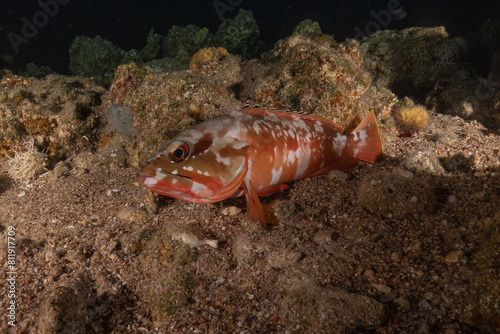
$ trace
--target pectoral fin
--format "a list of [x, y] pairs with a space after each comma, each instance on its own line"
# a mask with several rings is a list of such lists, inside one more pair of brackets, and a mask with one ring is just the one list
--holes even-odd
[[256, 192], [251, 188], [250, 180], [246, 180], [243, 184], [246, 201], [247, 209], [247, 213], [250, 219], [258, 221], [265, 223], [265, 218], [263, 209], [260, 201]]

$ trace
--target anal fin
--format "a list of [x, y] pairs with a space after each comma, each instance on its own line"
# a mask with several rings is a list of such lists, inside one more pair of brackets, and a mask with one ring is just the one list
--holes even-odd
[[359, 163], [357, 159], [351, 156], [343, 156], [337, 160], [332, 164], [324, 168], [319, 170], [310, 177], [328, 174], [330, 171], [335, 170], [345, 171], [353, 169], [357, 167]]

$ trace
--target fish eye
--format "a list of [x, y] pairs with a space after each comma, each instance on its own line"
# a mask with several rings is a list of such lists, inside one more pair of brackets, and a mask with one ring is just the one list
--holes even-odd
[[189, 156], [190, 150], [188, 144], [184, 142], [180, 141], [173, 141], [167, 148], [167, 157], [170, 161], [175, 162], [180, 162], [184, 160]]

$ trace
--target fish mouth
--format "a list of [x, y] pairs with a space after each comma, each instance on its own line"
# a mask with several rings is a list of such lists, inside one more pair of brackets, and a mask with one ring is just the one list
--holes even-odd
[[154, 178], [158, 180], [161, 180], [166, 178], [171, 179], [179, 178], [183, 178], [191, 180], [191, 177], [185, 175], [179, 174], [174, 174], [170, 172], [166, 171], [163, 171], [159, 173], [155, 170], [147, 166], [146, 166], [142, 169], [140, 177], [139, 175], [140, 181], [146, 178]]
[[174, 193], [181, 192], [186, 189], [189, 189], [192, 183], [191, 177], [184, 175], [177, 174], [173, 174], [167, 171], [158, 172], [154, 169], [147, 166], [145, 166], [142, 170], [139, 176], [139, 183], [144, 186], [153, 191], [160, 194], [170, 196]]

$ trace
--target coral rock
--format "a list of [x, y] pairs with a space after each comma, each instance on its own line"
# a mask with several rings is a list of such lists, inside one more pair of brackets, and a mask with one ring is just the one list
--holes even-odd
[[[324, 116], [343, 126], [349, 124], [355, 117], [355, 113], [358, 109], [361, 97], [367, 90], [371, 83], [371, 78], [364, 68], [362, 60], [355, 43], [338, 44], [329, 39], [322, 40], [318, 42], [299, 34], [297, 34], [275, 44], [275, 50], [279, 63], [267, 69], [248, 71], [247, 79], [244, 83], [245, 87], [241, 94], [243, 99], [249, 99], [256, 102], [265, 107], [299, 110]], [[259, 73], [257, 77], [252, 81], [254, 74]], [[365, 115], [366, 109], [359, 112]]]
[[227, 19], [223, 21], [216, 33], [216, 37], [218, 42], [231, 53], [239, 54], [246, 58], [251, 58], [257, 55], [259, 50], [259, 44], [257, 40], [259, 33], [259, 28], [251, 10], [240, 9], [237, 15], [232, 19]]
[[184, 27], [174, 26], [170, 29], [163, 41], [163, 54], [169, 57], [177, 59], [183, 63], [187, 64], [195, 52], [208, 46], [214, 38], [212, 34], [210, 34], [207, 28], [203, 28], [193, 25], [189, 25]]
[[191, 59], [190, 64], [190, 70], [195, 73], [199, 73], [203, 70], [212, 69], [217, 66], [218, 63], [228, 55], [227, 50], [221, 47], [216, 48], [213, 47], [202, 49], [195, 53]]

